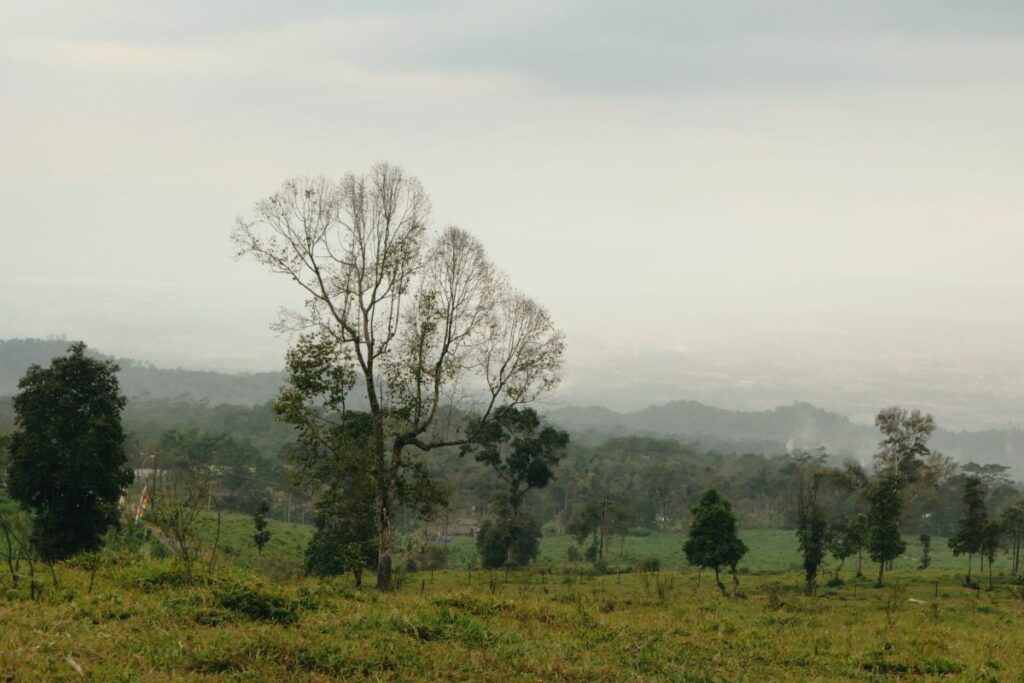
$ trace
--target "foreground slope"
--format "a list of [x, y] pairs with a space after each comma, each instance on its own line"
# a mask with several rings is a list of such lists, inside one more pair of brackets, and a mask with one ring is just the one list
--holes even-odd
[[825, 589], [815, 599], [799, 595], [799, 574], [742, 577], [746, 599], [721, 597], [707, 578], [691, 571], [599, 576], [451, 571], [408, 575], [396, 596], [354, 589], [347, 579], [324, 582], [303, 579], [276, 585], [236, 567], [222, 568], [191, 585], [172, 562], [122, 557], [104, 562], [89, 593], [89, 573], [83, 568], [59, 567], [60, 589], [47, 585], [37, 600], [29, 599], [26, 587], [0, 592], [0, 678], [10, 680], [334, 680], [338, 679], [401, 680], [798, 680], [901, 679], [1024, 680], [1024, 662], [1017, 654], [1024, 645], [1024, 603], [1005, 586], [978, 593], [956, 586], [957, 578], [947, 573], [896, 571], [890, 588], [874, 589], [867, 580]]

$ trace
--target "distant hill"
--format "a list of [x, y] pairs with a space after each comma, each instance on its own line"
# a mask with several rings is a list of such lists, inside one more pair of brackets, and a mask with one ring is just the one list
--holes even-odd
[[[237, 374], [218, 372], [160, 368], [131, 359], [114, 359], [122, 367], [118, 377], [126, 396], [174, 399], [185, 399], [213, 404], [256, 405], [271, 400], [277, 393], [283, 378], [283, 372], [241, 373]], [[30, 364], [47, 365], [52, 358], [64, 354], [71, 341], [61, 339], [0, 339], [0, 396], [13, 395], [17, 390], [17, 383]], [[94, 349], [90, 350], [95, 357], [112, 359]]]
[[[875, 451], [880, 436], [873, 425], [853, 422], [847, 417], [821, 409], [807, 403], [796, 403], [763, 411], [735, 411], [712, 407], [693, 401], [676, 401], [633, 412], [617, 412], [601, 407], [568, 406], [547, 412], [550, 420], [579, 437], [589, 440], [597, 440], [616, 435], [637, 435], [670, 436], [699, 443], [709, 449], [770, 454], [783, 453], [797, 448], [810, 449], [823, 446], [833, 455], [868, 459]], [[1004, 464], [1012, 468], [1017, 476], [1024, 475], [1024, 430], [1011, 428], [969, 432], [937, 430], [932, 441], [934, 447], [961, 462], [975, 461]]]
[[[694, 401], [682, 400], [652, 406], [633, 412], [618, 412], [602, 407], [567, 406], [547, 411], [550, 419], [572, 433], [574, 439], [593, 442], [610, 436], [627, 435], [669, 436], [700, 443], [703, 448], [720, 451], [777, 454], [797, 448], [812, 449], [822, 445], [836, 456], [867, 459], [874, 453], [879, 437], [873, 425], [851, 421], [848, 417], [801, 402], [762, 411], [736, 411], [718, 408]], [[260, 405], [274, 398], [283, 379], [283, 372], [231, 373], [159, 368], [132, 359], [116, 359], [121, 366], [120, 379], [122, 388], [128, 397], [242, 406]], [[1009, 428], [980, 431], [937, 431], [932, 445], [962, 462], [973, 461], [999, 463], [1012, 467], [1016, 476], [1024, 478], [1024, 429]], [[31, 363], [46, 364], [54, 357], [65, 353], [70, 341], [62, 339], [0, 339], [0, 397], [15, 394], [17, 382]], [[111, 358], [93, 349], [96, 357]]]

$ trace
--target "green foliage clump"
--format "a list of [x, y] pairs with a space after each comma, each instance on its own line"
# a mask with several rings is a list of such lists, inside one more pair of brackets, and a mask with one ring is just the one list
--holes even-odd
[[281, 624], [295, 624], [298, 620], [298, 605], [293, 601], [282, 596], [270, 593], [257, 587], [241, 585], [231, 585], [219, 595], [219, 604], [224, 608], [240, 614], [253, 621], [263, 621]]
[[123, 448], [125, 437], [121, 421], [121, 413], [126, 403], [116, 379], [117, 365], [85, 356], [85, 344], [78, 342], [70, 346], [67, 355], [53, 359], [48, 368], [31, 365], [18, 385], [20, 391], [13, 401], [17, 426], [10, 443], [9, 489], [11, 496], [33, 514], [32, 544], [43, 560], [63, 560], [80, 552], [97, 550], [107, 529], [118, 524], [118, 500], [133, 478]]
[[496, 568], [504, 566], [523, 567], [537, 556], [540, 550], [541, 526], [532, 516], [522, 513], [514, 520], [506, 516], [485, 520], [476, 535], [476, 547], [484, 568]]
[[879, 566], [877, 585], [882, 584], [886, 564], [898, 557], [906, 550], [906, 544], [900, 535], [899, 526], [902, 509], [902, 492], [900, 480], [893, 476], [879, 476], [870, 486], [868, 492], [869, 508], [867, 518], [868, 533], [867, 544], [869, 555]]
[[253, 535], [253, 541], [258, 550], [258, 554], [262, 555], [263, 549], [271, 537], [271, 533], [268, 528], [267, 516], [270, 509], [269, 504], [266, 500], [262, 500], [259, 505], [253, 519], [255, 531]]
[[683, 550], [690, 565], [714, 569], [716, 582], [724, 596], [725, 588], [719, 578], [719, 569], [724, 566], [732, 569], [734, 585], [739, 583], [736, 577], [736, 566], [749, 549], [737, 534], [737, 522], [728, 501], [721, 497], [715, 489], [709, 489], [703, 493], [697, 506], [692, 509], [693, 521]]

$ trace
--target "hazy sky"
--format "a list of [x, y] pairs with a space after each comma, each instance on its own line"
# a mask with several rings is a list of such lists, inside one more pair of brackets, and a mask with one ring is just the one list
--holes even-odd
[[894, 400], [961, 407], [963, 425], [1012, 420], [1024, 405], [1023, 227], [1024, 205], [1024, 4], [1018, 1], [684, 2], [292, 2], [181, 0], [174, 3], [2, 1], [0, 7], [0, 337], [66, 334], [109, 352], [173, 365], [251, 369], [279, 368], [285, 342], [267, 329], [278, 307], [296, 301], [290, 284], [231, 257], [228, 235], [234, 218], [294, 173], [340, 175], [388, 159], [420, 177], [433, 199], [435, 225], [454, 223], [475, 232], [516, 284], [545, 303], [569, 335], [568, 393], [598, 399], [607, 387], [621, 387], [622, 408], [678, 396], [749, 406], [804, 398], [853, 411]]

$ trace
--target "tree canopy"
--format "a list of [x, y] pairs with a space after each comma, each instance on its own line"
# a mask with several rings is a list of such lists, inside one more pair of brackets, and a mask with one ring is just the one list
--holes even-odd
[[66, 355], [54, 359], [47, 368], [32, 364], [18, 385], [20, 391], [14, 399], [16, 429], [11, 438], [10, 494], [33, 514], [33, 540], [41, 557], [52, 560], [66, 558], [79, 552], [97, 549], [106, 530], [118, 523], [118, 501], [124, 490], [133, 481], [133, 473], [126, 465], [121, 414], [126, 402], [119, 390], [116, 364], [87, 357], [85, 343], [71, 344]]

